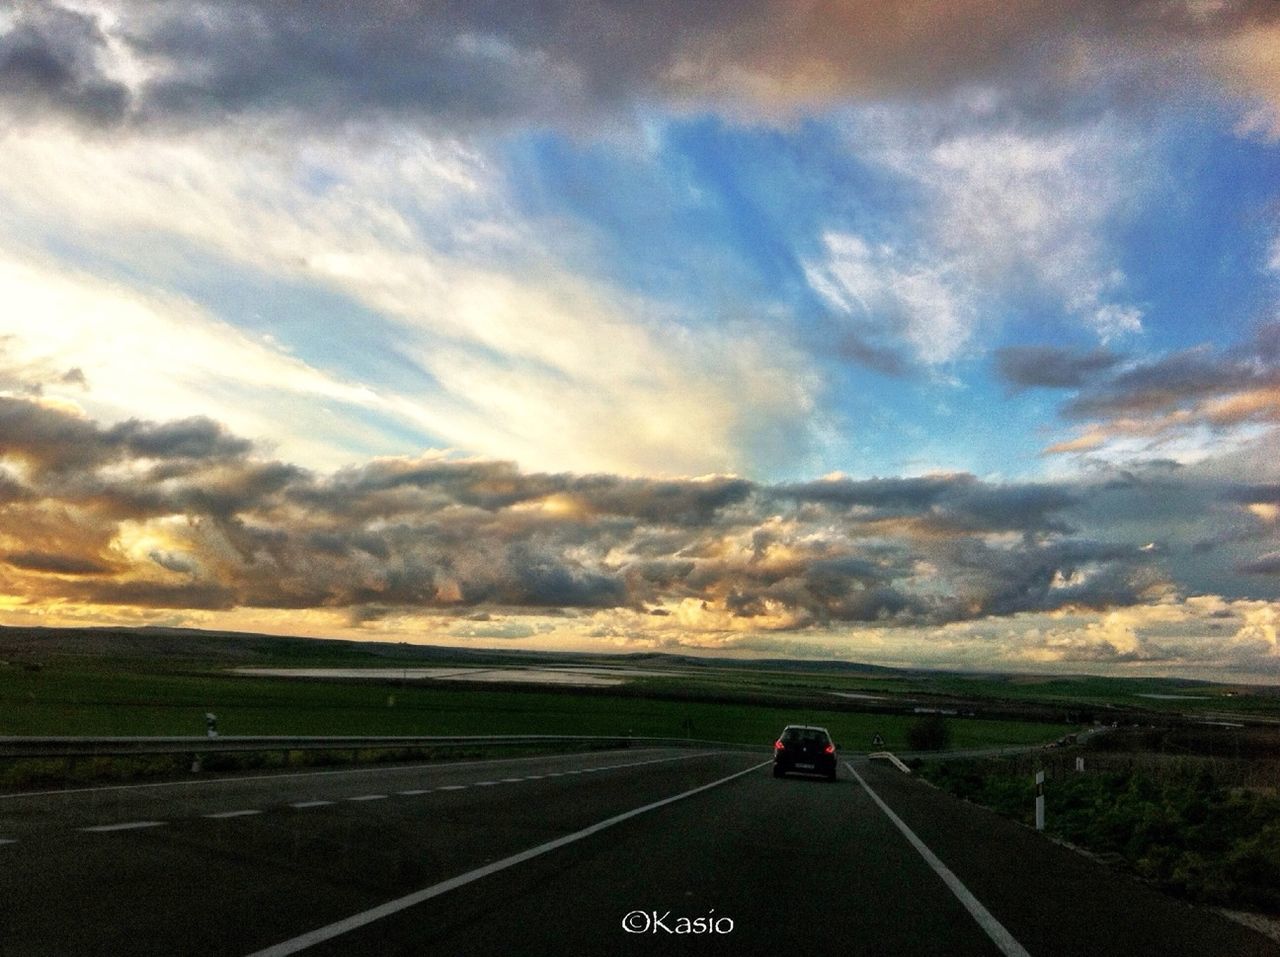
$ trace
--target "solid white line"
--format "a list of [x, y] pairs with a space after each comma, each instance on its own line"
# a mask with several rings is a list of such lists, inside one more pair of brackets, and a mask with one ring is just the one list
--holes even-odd
[[[204, 779], [197, 781], [174, 781], [37, 791], [15, 792], [0, 794], [0, 800], [21, 798], [123, 790], [135, 790], [172, 787], [189, 787], [216, 784], [294, 778], [321, 777], [363, 773], [417, 771], [427, 769], [447, 769], [519, 762], [527, 762], [560, 758], [569, 759], [583, 757], [583, 752], [556, 753], [519, 757], [456, 762], [442, 761], [411, 765], [384, 765], [317, 771], [293, 772], [275, 774]], [[674, 749], [655, 748], [633, 749], [631, 753]], [[597, 753], [618, 753], [614, 751]]]
[[345, 800], [352, 802], [365, 802], [386, 799], [388, 796], [384, 794], [367, 794], [369, 795], [364, 795], [347, 798]]
[[1029, 957], [1028, 952], [990, 912], [977, 899], [946, 865], [923, 843], [900, 817], [892, 810], [857, 772], [847, 760], [846, 767], [874, 801], [922, 856], [1006, 957]]
[[637, 816], [722, 785], [759, 769], [770, 762], [766, 761], [712, 782], [613, 816], [588, 827], [510, 856], [370, 909], [342, 920], [256, 952], [249, 957], [285, 957], [344, 934], [470, 883], [587, 837]]
[[244, 810], [238, 810], [207, 814], [202, 816], [208, 819], [225, 819], [263, 814], [262, 810], [252, 809], [246, 809]]
[[161, 826], [166, 822], [160, 821], [141, 821], [109, 825], [103, 825], [79, 828], [82, 832], [100, 833], [139, 829]]
[[304, 809], [332, 805], [333, 801], [323, 800], [313, 800], [311, 801], [299, 802], [291, 804], [291, 806], [297, 809]]

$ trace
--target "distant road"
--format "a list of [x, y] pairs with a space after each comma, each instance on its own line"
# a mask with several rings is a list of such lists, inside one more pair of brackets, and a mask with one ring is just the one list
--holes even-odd
[[[457, 955], [774, 954], [786, 948], [808, 953], [981, 955], [1024, 953], [1035, 955], [1280, 955], [1280, 946], [1211, 912], [1175, 902], [986, 811], [955, 800], [890, 768], [856, 760], [837, 782], [772, 778], [760, 755], [654, 749], [460, 763], [281, 774], [0, 797], [0, 950], [0, 955], [247, 955], [255, 953]], [[673, 939], [680, 916], [707, 921], [721, 931]]]

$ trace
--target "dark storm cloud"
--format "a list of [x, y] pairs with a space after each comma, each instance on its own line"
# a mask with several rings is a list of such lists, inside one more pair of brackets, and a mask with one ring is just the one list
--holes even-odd
[[1145, 415], [1172, 410], [1202, 399], [1236, 393], [1250, 389], [1280, 385], [1280, 368], [1253, 355], [1216, 352], [1207, 347], [1198, 347], [1126, 369], [1095, 388], [1086, 390], [1064, 407], [1065, 414], [1074, 418], [1104, 418], [1128, 415]]
[[65, 575], [97, 575], [111, 572], [114, 568], [97, 560], [67, 555], [30, 551], [6, 554], [3, 560], [10, 565], [24, 570]]
[[1271, 552], [1253, 560], [1237, 564], [1237, 569], [1243, 573], [1253, 575], [1280, 576], [1280, 552]]
[[998, 486], [983, 483], [970, 474], [918, 478], [821, 481], [773, 487], [770, 494], [799, 502], [861, 510], [857, 517], [863, 520], [902, 518], [942, 531], [1067, 531], [1067, 527], [1056, 515], [1076, 502], [1076, 496], [1064, 486], [1034, 483]]
[[[1248, 340], [1225, 348], [1201, 346], [1142, 361], [1106, 362], [1104, 353], [1077, 355], [1050, 348], [1007, 350], [997, 359], [1003, 378], [1015, 388], [1049, 384], [1076, 391], [1059, 409], [1063, 418], [1085, 424], [1078, 437], [1057, 443], [1045, 450], [1050, 453], [1091, 452], [1113, 439], [1137, 437], [1152, 443], [1198, 429], [1224, 432], [1243, 426], [1280, 425], [1280, 322], [1262, 325]], [[1087, 358], [1097, 356], [1096, 368]], [[1092, 367], [1082, 372], [1081, 361]]]
[[122, 83], [102, 75], [99, 61], [106, 39], [95, 18], [51, 4], [20, 2], [17, 7], [18, 20], [12, 29], [0, 35], [0, 101], [16, 115], [31, 117], [47, 111], [62, 112], [90, 124], [107, 125], [120, 122], [128, 108], [128, 92]]
[[1223, 491], [1222, 496], [1225, 500], [1245, 504], [1261, 504], [1280, 505], [1280, 483], [1263, 483], [1259, 484], [1250, 484], [1234, 485]]
[[130, 459], [205, 460], [238, 458], [250, 451], [250, 442], [230, 436], [220, 425], [200, 417], [159, 425], [131, 420], [104, 430], [85, 419], [23, 399], [0, 396], [0, 453], [20, 459], [39, 470], [54, 472], [85, 471], [116, 461]]
[[1106, 350], [1094, 350], [1086, 352], [1054, 346], [1005, 347], [996, 351], [996, 372], [1013, 391], [1031, 388], [1079, 388], [1120, 362], [1120, 357]]
[[1081, 55], [1107, 60], [1121, 52], [1171, 76], [1191, 43], [1225, 37], [1278, 17], [1274, 2], [1241, 0], [1214, 8], [1148, 0], [1120, 4], [1101, 0], [1065, 5], [1045, 0], [1016, 0], [995, 6], [985, 0], [862, 0], [800, 5], [787, 0], [562, 0], [443, 3], [396, 0], [114, 0], [114, 38], [153, 71], [131, 98], [109, 72], [105, 28], [90, 17], [47, 3], [23, 3], [3, 49], [3, 87], [20, 110], [55, 108], [92, 123], [114, 123], [128, 110], [133, 117], [205, 121], [252, 111], [305, 114], [310, 120], [339, 121], [376, 110], [456, 122], [582, 118], [631, 100], [719, 98], [773, 107], [850, 97], [943, 91], [965, 83], [1011, 80], [1052, 89], [1078, 69]]
[[[378, 609], [381, 616], [416, 609], [463, 617], [508, 608], [551, 614], [563, 609], [668, 610], [683, 602], [763, 631], [852, 622], [879, 624], [933, 624], [1029, 611], [1132, 604], [1171, 584], [1161, 549], [1146, 545], [1181, 493], [1179, 473], [1161, 470], [1161, 481], [1129, 481], [1118, 491], [1110, 484], [990, 483], [965, 474], [766, 485], [730, 477], [678, 480], [522, 472], [504, 461], [380, 460], [323, 475], [258, 457], [249, 444], [204, 419], [157, 423], [132, 421], [107, 428], [33, 399], [0, 399], [1, 584], [10, 593], [40, 599], [183, 608]], [[1187, 500], [1251, 504], [1269, 502], [1275, 488], [1218, 484]], [[1082, 504], [1109, 495], [1102, 522]], [[1265, 556], [1236, 574], [1270, 575]]]

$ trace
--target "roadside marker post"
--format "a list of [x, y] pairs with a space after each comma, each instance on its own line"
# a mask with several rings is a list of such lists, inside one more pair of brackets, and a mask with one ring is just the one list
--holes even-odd
[[1037, 771], [1035, 777], [1035, 826], [1037, 831], [1043, 831], [1045, 826], [1044, 784], [1045, 778], [1045, 771]]
[[1077, 772], [1083, 772], [1085, 769], [1085, 759], [1082, 757], [1076, 757], [1075, 764], [1075, 768]]

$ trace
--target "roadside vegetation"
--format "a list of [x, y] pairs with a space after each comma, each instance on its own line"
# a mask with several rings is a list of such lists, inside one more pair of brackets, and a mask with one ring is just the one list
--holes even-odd
[[[1272, 731], [1197, 730], [1192, 733], [1152, 730], [1100, 737], [1096, 749], [1076, 748], [1014, 758], [930, 761], [920, 765], [921, 774], [940, 788], [1030, 825], [1034, 824], [1034, 771], [1045, 770], [1046, 831], [1170, 892], [1197, 902], [1280, 915], [1280, 759]], [[1084, 758], [1084, 772], [1075, 770], [1075, 758]]]
[[[840, 707], [813, 707], [806, 702], [745, 704], [752, 696], [650, 696], [641, 690], [554, 688], [501, 688], [389, 680], [329, 680], [243, 677], [184, 663], [183, 671], [142, 668], [137, 662], [111, 665], [69, 661], [28, 668], [0, 667], [0, 736], [139, 736], [204, 735], [206, 711], [216, 714], [220, 735], [444, 735], [545, 734], [693, 738], [768, 747], [785, 724], [806, 723], [826, 726], [843, 750], [905, 749], [918, 718], [905, 714], [869, 714]], [[191, 755], [171, 757], [135, 757], [0, 762], [0, 788], [67, 787], [88, 782], [190, 774]], [[1042, 743], [1062, 735], [1066, 725], [959, 717], [950, 721], [951, 747], [971, 748]], [[321, 755], [313, 752], [211, 756], [204, 758], [204, 771], [296, 766], [353, 760], [350, 751]], [[430, 749], [406, 755], [396, 751], [355, 755], [361, 760], [415, 760], [469, 756]], [[878, 734], [885, 744], [872, 746]]]
[[[689, 737], [768, 746], [787, 723], [809, 723], [827, 726], [843, 749], [870, 750], [874, 736], [880, 734], [887, 748], [905, 748], [913, 716], [872, 714], [832, 707], [757, 705], [691, 698], [671, 699], [593, 689], [502, 688], [387, 680], [380, 681], [261, 678], [209, 673], [150, 672], [53, 664], [36, 671], [0, 668], [0, 735], [203, 735], [205, 712], [218, 714], [218, 730], [225, 735], [290, 734], [294, 735], [559, 734]], [[951, 721], [954, 748], [1040, 743], [1062, 735], [1065, 725], [959, 718]]]

